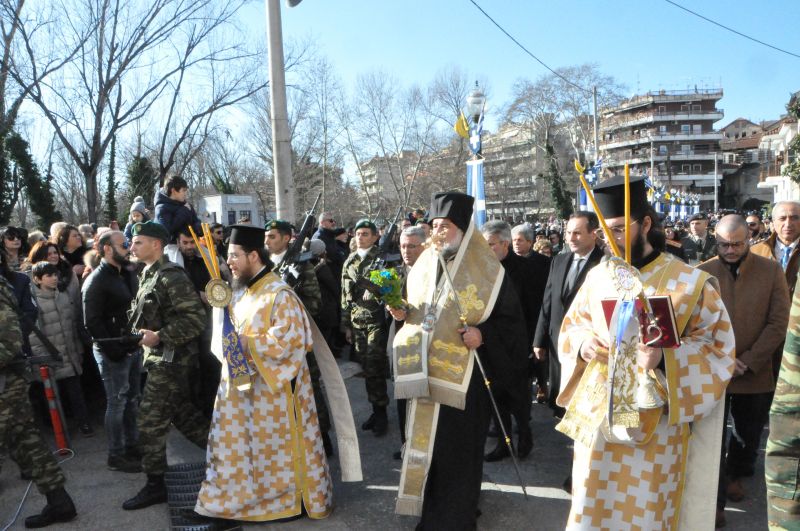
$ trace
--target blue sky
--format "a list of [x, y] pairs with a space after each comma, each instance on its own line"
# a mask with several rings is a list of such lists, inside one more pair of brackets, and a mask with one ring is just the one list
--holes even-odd
[[[627, 86], [628, 95], [649, 90], [721, 86], [726, 94], [719, 104], [725, 111], [725, 118], [716, 124], [718, 128], [740, 116], [754, 120], [777, 118], [782, 112], [791, 92], [800, 90], [800, 58], [789, 56], [745, 39], [691, 15], [661, 0], [592, 1], [588, 0], [477, 0], [481, 6], [531, 51], [553, 68], [592, 62]], [[488, 79], [490, 100], [486, 105], [489, 113], [508, 100], [513, 81], [521, 76], [534, 79], [547, 72], [487, 20], [468, 0], [305, 0], [292, 10], [282, 3], [284, 38], [313, 37], [323, 52], [331, 59], [344, 83], [351, 88], [359, 74], [379, 67], [396, 76], [404, 85], [426, 85], [438, 70], [449, 65], [460, 65], [473, 78]], [[800, 45], [796, 25], [800, 17], [800, 0], [743, 1], [739, 0], [675, 1], [732, 28], [800, 55]], [[263, 35], [265, 25], [264, 4], [256, 1], [245, 14], [254, 35]]]

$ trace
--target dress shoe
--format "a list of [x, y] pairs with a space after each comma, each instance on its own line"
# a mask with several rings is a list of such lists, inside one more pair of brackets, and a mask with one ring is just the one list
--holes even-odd
[[373, 434], [377, 437], [382, 436], [386, 434], [388, 430], [388, 419], [387, 412], [385, 407], [376, 407], [374, 414], [374, 422], [372, 428]]
[[737, 502], [742, 501], [745, 497], [745, 491], [741, 483], [741, 479], [737, 479], [731, 481], [728, 485], [726, 491], [727, 498], [733, 502]]
[[489, 453], [485, 455], [485, 462], [494, 462], [499, 461], [511, 455], [506, 443], [499, 440], [497, 446]]
[[724, 512], [724, 510], [718, 509], [716, 510], [715, 523], [715, 529], [722, 528], [726, 526], [726, 520]]
[[107, 462], [107, 466], [110, 471], [118, 471], [128, 473], [142, 473], [141, 461], [131, 459], [124, 455], [109, 455]]
[[125, 456], [131, 460], [136, 460], [141, 461], [143, 455], [140, 448], [137, 446], [129, 446], [125, 448]]
[[518, 437], [517, 452], [517, 458], [524, 458], [529, 455], [533, 448], [533, 444], [532, 433], [530, 428], [522, 430]]
[[148, 474], [148, 479], [146, 485], [132, 498], [124, 502], [122, 507], [126, 510], [136, 510], [148, 507], [153, 505], [167, 502], [167, 491], [163, 475], [152, 475]]
[[182, 508], [179, 513], [182, 520], [186, 521], [193, 527], [201, 527], [206, 531], [223, 531], [233, 529], [240, 527], [240, 523], [234, 520], [230, 520], [219, 518], [205, 516], [195, 512], [193, 508]]
[[40, 528], [48, 526], [55, 523], [71, 521], [77, 515], [76, 510], [72, 500], [63, 487], [60, 487], [46, 494], [47, 503], [40, 514], [31, 516], [25, 519], [25, 528]]
[[570, 494], [572, 494], [572, 476], [568, 475], [565, 479], [562, 484], [562, 490]]

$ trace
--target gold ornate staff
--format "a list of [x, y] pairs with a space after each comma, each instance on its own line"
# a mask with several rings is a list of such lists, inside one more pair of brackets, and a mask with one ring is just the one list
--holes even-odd
[[232, 291], [230, 287], [221, 277], [217, 255], [213, 245], [209, 225], [204, 222], [201, 226], [209, 255], [208, 257], [204, 254], [200, 241], [191, 225], [189, 225], [189, 230], [192, 237], [211, 278], [205, 287], [205, 291], [209, 304], [215, 307], [222, 308], [227, 307], [232, 298]]

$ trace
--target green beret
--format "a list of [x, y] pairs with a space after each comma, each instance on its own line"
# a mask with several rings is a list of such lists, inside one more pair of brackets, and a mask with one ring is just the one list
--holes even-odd
[[154, 238], [160, 240], [166, 244], [170, 239], [170, 235], [167, 229], [160, 223], [153, 221], [149, 221], [145, 222], [140, 222], [135, 224], [132, 228], [132, 236], [145, 236]]
[[280, 233], [285, 234], [291, 235], [294, 228], [292, 224], [284, 220], [276, 219], [270, 221], [266, 223], [264, 228], [266, 232], [274, 229], [279, 231]]
[[373, 222], [365, 218], [358, 221], [355, 226], [353, 230], [357, 230], [361, 228], [367, 228], [371, 229], [375, 233], [377, 233], [377, 227]]

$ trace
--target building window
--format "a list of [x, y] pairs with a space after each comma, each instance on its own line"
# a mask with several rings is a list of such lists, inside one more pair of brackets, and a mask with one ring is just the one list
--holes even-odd
[[686, 112], [690, 111], [690, 105], [688, 104], [681, 104], [680, 109], [682, 112]]
[[691, 152], [691, 147], [693, 147], [689, 144], [682, 144], [681, 147], [681, 152], [684, 154], [690, 154]]
[[694, 164], [693, 167], [693, 173], [696, 174], [700, 174], [702, 171], [702, 165], [700, 164]]
[[667, 126], [665, 125], [660, 125], [659, 128], [659, 133], [662, 134], [666, 134], [667, 132]]
[[251, 211], [249, 210], [240, 210], [239, 213], [239, 219], [242, 220], [247, 220], [251, 222], [252, 222]]
[[658, 107], [658, 111], [656, 111], [660, 114], [665, 114], [666, 112], [666, 106], [661, 105], [659, 106]]
[[696, 134], [700, 134], [702, 131], [702, 125], [700, 124], [693, 124], [692, 127], [693, 133]]
[[660, 145], [658, 151], [659, 151], [659, 155], [664, 156], [667, 154], [668, 148], [666, 145]]
[[691, 165], [689, 164], [685, 164], [681, 165], [681, 173], [686, 174], [688, 174], [691, 170]]
[[691, 129], [691, 126], [688, 124], [681, 124], [681, 133], [686, 134], [690, 133]]
[[692, 104], [692, 110], [695, 111], [700, 111], [701, 109], [701, 105], [699, 104]]
[[228, 225], [232, 225], [236, 224], [237, 220], [236, 215], [236, 211], [234, 210], [229, 210], [228, 213]]

